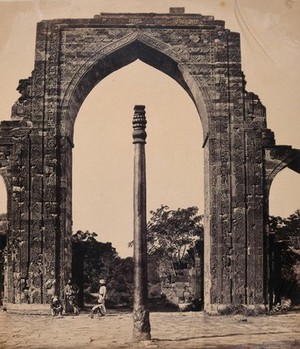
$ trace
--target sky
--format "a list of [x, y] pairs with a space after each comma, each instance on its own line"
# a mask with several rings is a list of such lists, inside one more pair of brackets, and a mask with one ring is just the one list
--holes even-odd
[[[202, 126], [194, 104], [187, 94], [174, 80], [140, 61], [135, 62], [113, 73], [100, 82], [87, 97], [78, 114], [75, 126], [73, 158], [73, 230], [87, 230], [97, 233], [100, 241], [110, 241], [123, 258], [133, 253], [126, 245], [132, 240], [133, 212], [133, 166], [132, 119], [134, 104], [146, 105], [147, 127], [146, 163], [147, 169], [147, 211], [154, 210], [164, 203], [172, 209], [197, 205], [203, 214], [203, 179]], [[267, 111], [267, 126], [274, 131], [277, 145], [290, 145], [300, 150], [299, 96], [300, 78], [300, 0], [158, 0], [100, 0], [0, 1], [0, 120], [9, 120], [12, 106], [19, 96], [16, 90], [19, 79], [27, 78], [34, 68], [36, 23], [44, 19], [65, 18], [90, 18], [102, 12], [145, 12], [168, 13], [170, 7], [185, 7], [185, 12], [212, 15], [217, 19], [224, 20], [226, 28], [241, 33], [242, 66], [247, 82], [246, 89], [258, 94]], [[300, 175], [285, 168], [273, 181], [270, 196], [270, 214], [286, 217], [300, 207]], [[4, 183], [0, 180], [0, 212], [6, 212], [7, 198]]]

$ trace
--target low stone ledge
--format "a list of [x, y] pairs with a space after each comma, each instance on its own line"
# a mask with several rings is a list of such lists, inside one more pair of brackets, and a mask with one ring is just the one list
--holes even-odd
[[51, 313], [49, 304], [19, 304], [7, 303], [3, 305], [7, 312], [11, 313], [15, 313], [27, 315], [50, 315]]
[[250, 304], [249, 305], [243, 304], [212, 304], [204, 310], [209, 315], [236, 315], [238, 314], [248, 316], [255, 316], [264, 314], [268, 313], [269, 310], [267, 306], [263, 304], [254, 304], [256, 305]]

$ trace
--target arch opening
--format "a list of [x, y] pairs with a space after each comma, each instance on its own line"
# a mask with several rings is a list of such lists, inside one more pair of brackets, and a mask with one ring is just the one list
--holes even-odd
[[[270, 188], [269, 197], [269, 213], [271, 218], [269, 222], [269, 255], [270, 291], [270, 299], [274, 300], [274, 304], [280, 303], [285, 298], [291, 300], [292, 305], [300, 305], [299, 261], [299, 257], [297, 251], [299, 244], [299, 220], [300, 204], [299, 200], [300, 192], [300, 181], [299, 174], [286, 167], [278, 173], [273, 180]], [[292, 186], [291, 183], [297, 184]]]
[[[146, 105], [147, 127], [148, 138], [146, 147], [147, 169], [148, 212], [157, 208], [162, 204], [169, 205], [172, 210], [180, 207], [199, 206], [199, 213], [203, 213], [203, 173], [201, 125], [197, 111], [189, 96], [173, 80], [141, 61], [137, 60], [112, 74], [96, 86], [83, 103], [79, 111], [74, 134], [73, 167], [73, 231], [86, 229], [98, 233], [98, 240], [114, 238], [113, 244], [123, 257], [132, 252], [123, 248], [132, 240], [132, 191], [133, 173], [132, 117], [134, 104], [142, 103]], [[91, 148], [96, 150], [89, 152]]]
[[[276, 216], [287, 217], [292, 214], [297, 210], [300, 209], [300, 204], [299, 200], [300, 194], [300, 181], [299, 174], [293, 171], [288, 168], [285, 168], [277, 174], [273, 180], [271, 185], [269, 197], [269, 209], [270, 215]], [[297, 183], [298, 181], [299, 185], [291, 186], [290, 183]]]

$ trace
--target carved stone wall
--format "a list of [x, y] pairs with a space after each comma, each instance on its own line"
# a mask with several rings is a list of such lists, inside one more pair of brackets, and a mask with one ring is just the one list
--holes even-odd
[[[0, 129], [0, 168], [8, 187], [9, 212], [8, 251], [6, 293], [6, 303], [25, 303], [46, 304], [54, 291], [63, 296], [63, 287], [70, 273], [72, 216], [72, 162], [73, 130], [77, 113], [86, 96], [98, 82], [114, 71], [138, 59], [162, 71], [178, 82], [187, 92], [195, 103], [201, 119], [204, 133], [205, 176], [205, 307], [207, 311], [218, 310], [232, 304], [252, 306], [261, 306], [268, 303], [268, 237], [267, 227], [268, 205], [268, 188], [278, 160], [283, 168], [299, 157], [297, 151], [288, 148], [283, 162], [278, 156], [272, 132], [267, 129], [265, 110], [257, 96], [245, 90], [246, 83], [241, 68], [240, 41], [239, 35], [226, 29], [223, 21], [219, 21], [210, 16], [178, 13], [167, 14], [100, 14], [91, 19], [46, 20], [38, 23], [37, 30], [35, 64], [31, 78], [21, 80], [18, 89], [22, 95], [12, 108], [12, 121], [2, 122]], [[288, 156], [293, 151], [293, 158]]]

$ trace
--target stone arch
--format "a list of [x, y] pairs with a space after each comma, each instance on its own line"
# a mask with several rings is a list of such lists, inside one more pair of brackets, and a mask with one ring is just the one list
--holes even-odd
[[[202, 125], [203, 139], [208, 137], [209, 115], [213, 113], [213, 103], [211, 99], [211, 93], [206, 81], [200, 76], [195, 77], [189, 70], [186, 64], [188, 59], [186, 56], [182, 57], [180, 53], [173, 52], [171, 48], [161, 42], [142, 33], [136, 32], [123, 38], [118, 42], [114, 42], [97, 51], [94, 55], [79, 68], [70, 83], [66, 88], [62, 98], [61, 109], [61, 120], [64, 125], [62, 135], [69, 139], [68, 144], [73, 144], [74, 124], [75, 126], [76, 117], [80, 107], [91, 90], [107, 76], [117, 70], [133, 62], [137, 59], [167, 75], [177, 82], [187, 93], [190, 97], [195, 105]], [[71, 172], [71, 168], [66, 167], [71, 166], [72, 150], [69, 146], [64, 152], [66, 168], [61, 171]], [[73, 196], [70, 192], [66, 195]]]
[[[275, 216], [287, 217], [292, 214], [299, 209], [299, 197], [300, 179], [298, 174], [293, 171], [291, 171], [289, 167], [286, 167], [278, 173], [275, 177], [271, 184], [269, 192], [269, 199], [270, 215]], [[290, 185], [290, 183], [294, 183], [294, 185]]]
[[300, 150], [294, 149], [290, 146], [275, 146], [277, 147], [265, 148], [265, 161], [266, 177], [265, 175], [267, 195], [269, 196], [270, 189], [273, 181], [277, 174], [281, 172], [283, 169], [288, 168], [300, 174]]
[[176, 53], [171, 50], [167, 45], [144, 34], [133, 33], [117, 42], [112, 43], [99, 50], [83, 65], [78, 70], [67, 88], [62, 101], [62, 120], [66, 120], [70, 118], [66, 130], [70, 131], [69, 137], [73, 140], [73, 131], [75, 119], [79, 109], [84, 100], [90, 91], [104, 78], [115, 71], [129, 64], [138, 59], [169, 76], [177, 82], [188, 94], [196, 105], [202, 124], [203, 133], [206, 135], [208, 131], [208, 118], [211, 111], [212, 102], [210, 101], [209, 90], [204, 79], [198, 76], [199, 82], [196, 81], [185, 65], [181, 63], [182, 57], [176, 57]]
[[33, 306], [44, 305], [48, 308], [50, 289], [63, 296], [65, 282], [69, 278], [71, 262], [72, 198], [72, 154], [74, 121], [81, 104], [88, 93], [100, 80], [115, 70], [138, 59], [167, 74], [182, 86], [194, 102], [201, 118], [204, 135], [205, 213], [205, 310], [209, 312], [218, 311], [229, 306], [265, 307], [269, 304], [268, 273], [268, 190], [273, 177], [284, 164], [298, 170], [299, 151], [286, 146], [276, 146], [273, 133], [267, 128], [265, 108], [255, 94], [246, 91], [246, 83], [241, 67], [240, 42], [239, 34], [226, 29], [223, 21], [198, 14], [171, 13], [167, 14], [102, 14], [90, 19], [62, 19], [42, 21], [37, 26], [35, 66], [31, 77], [20, 81], [18, 88], [21, 96], [12, 108], [12, 120], [0, 123], [0, 144], [1, 166], [7, 168], [10, 186], [9, 206], [11, 210], [11, 229], [8, 241], [8, 264], [7, 303], [11, 305], [16, 300], [20, 301], [21, 279], [28, 277], [35, 293]]

